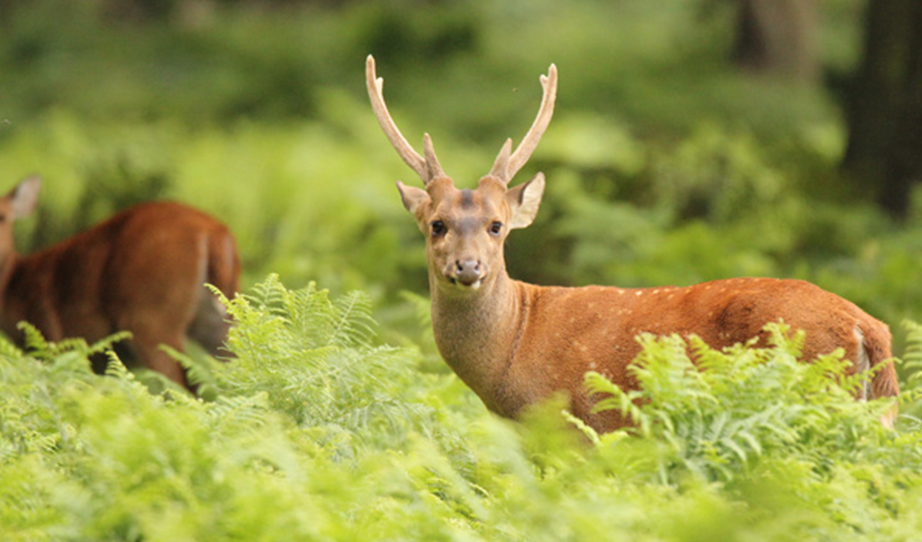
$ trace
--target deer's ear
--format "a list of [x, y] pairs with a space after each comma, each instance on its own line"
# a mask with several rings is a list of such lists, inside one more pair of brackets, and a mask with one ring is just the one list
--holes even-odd
[[538, 173], [529, 181], [525, 183], [508, 190], [506, 194], [506, 198], [512, 210], [512, 218], [509, 225], [509, 229], [522, 228], [529, 226], [533, 221], [538, 211], [545, 186], [545, 181], [543, 173]]
[[397, 185], [404, 207], [410, 212], [415, 214], [416, 210], [425, 202], [429, 200], [429, 195], [425, 190], [417, 187], [403, 185], [404, 184], [398, 180]]
[[37, 176], [32, 176], [22, 181], [8, 193], [6, 197], [12, 201], [13, 219], [20, 219], [28, 216], [33, 212], [37, 205], [39, 192], [41, 187], [41, 179]]

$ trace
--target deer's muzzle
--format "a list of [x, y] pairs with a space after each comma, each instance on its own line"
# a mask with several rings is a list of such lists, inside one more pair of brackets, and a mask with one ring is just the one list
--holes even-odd
[[479, 287], [485, 275], [484, 268], [479, 261], [472, 259], [466, 259], [464, 260], [457, 260], [450, 272], [446, 274], [450, 282], [475, 289]]

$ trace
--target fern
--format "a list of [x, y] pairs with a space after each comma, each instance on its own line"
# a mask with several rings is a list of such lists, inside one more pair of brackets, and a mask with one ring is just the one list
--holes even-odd
[[[402, 389], [409, 389], [413, 357], [408, 350], [373, 345], [375, 334], [370, 302], [366, 294], [355, 292], [334, 299], [313, 284], [298, 290], [288, 290], [273, 275], [253, 289], [253, 293], [241, 295], [225, 303], [236, 324], [229, 333], [228, 345], [237, 357], [230, 363], [211, 366], [212, 381], [207, 382], [222, 397], [248, 396], [276, 390], [268, 396], [272, 406], [289, 413], [299, 424], [343, 427], [351, 432], [370, 427], [390, 427], [396, 435], [405, 433], [407, 421], [429, 419], [431, 410], [421, 404], [390, 398]], [[361, 439], [356, 435], [349, 440], [354, 443]]]
[[729, 481], [752, 469], [762, 457], [801, 448], [824, 449], [831, 455], [843, 455], [843, 446], [853, 446], [872, 435], [881, 440], [885, 436], [877, 418], [892, 405], [889, 401], [857, 402], [852, 395], [871, 374], [846, 376], [850, 364], [838, 351], [807, 363], [798, 361], [804, 338], [802, 333], [791, 334], [788, 327], [781, 324], [768, 324], [768, 348], [756, 348], [753, 342], [719, 351], [711, 349], [698, 338], [692, 337], [688, 342], [676, 336], [658, 338], [647, 335], [638, 338], [644, 348], [629, 369], [639, 383], [639, 390], [622, 391], [596, 373], [586, 374], [586, 386], [589, 393], [605, 395], [596, 404], [595, 411], [617, 410], [635, 423], [628, 431], [644, 438], [662, 440], [670, 445], [672, 454], [662, 459], [660, 470], [673, 480], [687, 471], [708, 480]]
[[372, 316], [371, 301], [364, 292], [354, 291], [338, 299], [334, 303], [336, 316], [332, 319], [333, 328], [330, 334], [329, 343], [345, 346], [369, 346], [375, 334], [376, 323]]
[[2, 334], [0, 334], [0, 357], [15, 359], [23, 358], [24, 354], [15, 344]]
[[271, 281], [229, 301], [235, 320], [230, 342], [238, 357], [230, 362], [195, 365], [173, 352], [192, 371], [205, 367], [196, 380], [213, 391], [208, 401], [168, 389], [154, 394], [110, 352], [106, 377], [90, 374], [86, 357], [97, 345], [39, 348], [51, 358], [0, 355], [0, 528], [5, 540], [378, 540], [553, 540], [634, 539], [685, 542], [692, 540], [910, 540], [922, 526], [915, 504], [922, 485], [922, 430], [906, 423], [896, 432], [884, 431], [877, 418], [882, 403], [853, 401], [839, 353], [806, 364], [795, 359], [797, 335], [778, 327], [774, 346], [740, 345], [716, 352], [697, 339], [642, 337], [643, 350], [634, 367], [641, 388], [625, 392], [595, 373], [586, 376], [599, 408], [622, 409], [638, 425], [601, 436], [562, 411], [560, 399], [536, 408], [516, 423], [490, 416], [456, 378], [416, 371], [419, 349], [381, 346], [359, 298], [331, 296], [313, 286], [292, 292]]
[[918, 388], [922, 377], [922, 325], [909, 320], [904, 320], [901, 325], [906, 333], [906, 346], [903, 355], [903, 363], [905, 370], [909, 373], [908, 382], [910, 388]]
[[85, 353], [88, 356], [110, 352], [115, 344], [122, 341], [129, 340], [132, 336], [130, 332], [123, 331], [115, 333], [96, 342], [87, 346]]
[[422, 296], [413, 292], [405, 290], [400, 292], [401, 299], [406, 302], [412, 307], [419, 329], [423, 330], [424, 338], [427, 342], [434, 342], [434, 334], [432, 326], [431, 313], [431, 300], [427, 297]]
[[130, 371], [127, 368], [118, 356], [114, 351], [106, 352], [107, 360], [105, 375], [119, 379], [128, 381], [134, 379], [134, 374]]
[[38, 329], [27, 322], [19, 322], [16, 328], [23, 332], [23, 342], [27, 350], [37, 359], [50, 359], [53, 355], [54, 346], [46, 341], [44, 337]]
[[83, 338], [68, 338], [58, 342], [47, 341], [39, 329], [27, 322], [23, 321], [17, 324], [17, 328], [23, 332], [25, 348], [31, 356], [37, 359], [50, 360], [64, 353], [73, 352], [86, 357], [104, 353], [112, 349], [114, 344], [131, 338], [131, 334], [127, 332], [118, 332], [104, 338], [90, 345]]

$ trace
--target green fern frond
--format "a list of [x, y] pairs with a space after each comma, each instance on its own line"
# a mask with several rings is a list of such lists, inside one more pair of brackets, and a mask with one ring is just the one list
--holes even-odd
[[26, 354], [4, 335], [0, 334], [0, 357], [4, 357], [10, 359], [20, 359]]
[[132, 336], [131, 332], [121, 331], [104, 338], [88, 346], [86, 353], [88, 355], [93, 355], [100, 354], [104, 352], [110, 351], [115, 344], [122, 341], [130, 340]]
[[[886, 369], [890, 363], [902, 363], [898, 358], [891, 358], [882, 361], [864, 371], [851, 374], [847, 374], [839, 378], [839, 386], [846, 391], [854, 395], [858, 395], [861, 390], [872, 385], [873, 381], [879, 373]], [[854, 364], [846, 360], [842, 366], [850, 366]], [[844, 357], [844, 351], [840, 354]]]
[[210, 357], [200, 358], [193, 358], [187, 354], [179, 351], [166, 345], [160, 345], [159, 348], [182, 366], [185, 371], [188, 383], [194, 387], [197, 395], [209, 399], [213, 397], [216, 392], [216, 384], [213, 372], [213, 364], [219, 362], [213, 361]]
[[635, 390], [624, 391], [601, 374], [594, 371], [588, 371], [584, 377], [584, 385], [589, 395], [599, 395], [608, 396], [596, 400], [591, 411], [593, 413], [597, 413], [612, 410], [618, 412], [634, 423], [645, 425], [643, 410], [636, 405], [635, 401], [642, 397], [641, 393]]
[[270, 309], [270, 311], [281, 311], [285, 304], [285, 300], [287, 296], [287, 291], [280, 282], [278, 275], [273, 273], [268, 276], [264, 281], [253, 286], [253, 293], [247, 296], [258, 306]]
[[21, 322], [16, 325], [24, 334], [24, 343], [31, 356], [43, 360], [50, 360], [62, 354], [72, 352], [87, 357], [111, 350], [114, 344], [131, 338], [131, 334], [127, 332], [118, 332], [95, 342], [91, 346], [84, 338], [66, 338], [57, 342], [53, 342], [46, 340], [40, 330], [28, 322]]
[[907, 319], [902, 321], [901, 326], [905, 332], [906, 336], [906, 346], [902, 358], [905, 369], [909, 375], [907, 379], [910, 387], [914, 388], [919, 386], [922, 381], [922, 325], [913, 321]]
[[403, 290], [399, 293], [400, 298], [412, 306], [419, 325], [422, 328], [430, 329], [432, 324], [431, 317], [431, 300], [430, 298], [408, 290]]
[[431, 300], [428, 296], [424, 296], [407, 290], [404, 290], [399, 293], [401, 299], [410, 305], [416, 318], [419, 329], [423, 331], [426, 339], [429, 341], [433, 340], [433, 333], [431, 313]]
[[66, 338], [58, 342], [48, 343], [52, 347], [51, 352], [53, 356], [68, 352], [74, 352], [83, 355], [88, 355], [90, 350], [90, 346], [86, 340], [82, 338]]
[[782, 320], [775, 322], [767, 323], [763, 330], [768, 333], [767, 343], [770, 347], [781, 350], [790, 356], [795, 359], [800, 359], [803, 354], [803, 350], [806, 340], [806, 333], [800, 329], [792, 331], [791, 327]]
[[642, 350], [629, 368], [637, 379], [638, 389], [625, 392], [597, 373], [587, 373], [585, 383], [588, 393], [605, 396], [596, 402], [595, 412], [612, 409], [627, 414], [637, 427], [627, 430], [639, 437], [668, 443], [671, 455], [660, 458], [659, 472], [669, 480], [685, 471], [708, 480], [729, 481], [757, 465], [762, 458], [789, 451], [791, 446], [825, 446], [828, 453], [840, 453], [844, 446], [855, 446], [871, 435], [884, 435], [878, 419], [893, 406], [893, 401], [855, 401], [853, 391], [883, 367], [878, 367], [861, 375], [847, 376], [851, 365], [841, 350], [808, 362], [796, 358], [802, 350], [804, 335], [779, 323], [766, 326], [769, 336], [768, 347], [758, 347], [755, 340], [719, 351], [712, 349], [697, 337], [688, 338], [640, 336]]
[[601, 439], [599, 433], [589, 426], [582, 420], [573, 415], [568, 411], [565, 410], [561, 413], [565, 420], [575, 427], [593, 444], [597, 446], [601, 445]]
[[584, 385], [586, 389], [591, 395], [600, 394], [606, 394], [614, 396], [619, 396], [624, 395], [628, 392], [626, 392], [599, 373], [594, 371], [588, 371], [584, 377]]
[[225, 306], [229, 305], [230, 301], [220, 289], [214, 285], [206, 282], [205, 286], [218, 300], [221, 304]]
[[301, 289], [287, 290], [273, 277], [255, 288], [255, 295], [239, 295], [230, 301], [235, 324], [230, 331], [228, 341], [237, 358], [229, 363], [213, 365], [215, 391], [221, 397], [258, 394], [274, 390], [268, 397], [273, 406], [291, 414], [298, 423], [332, 424], [351, 431], [364, 427], [396, 424], [392, 434], [404, 434], [407, 420], [424, 420], [431, 416], [431, 407], [388, 399], [389, 395], [402, 393], [414, 375], [407, 363], [416, 358], [403, 349], [373, 346], [375, 334], [371, 302], [366, 293], [354, 292], [334, 298], [312, 283]]
[[34, 326], [27, 322], [23, 321], [18, 323], [16, 327], [23, 333], [24, 338], [23, 343], [26, 349], [31, 355], [37, 359], [47, 360], [53, 357], [52, 348], [51, 344], [46, 340], [41, 332]]
[[338, 344], [344, 346], [369, 346], [377, 325], [372, 315], [371, 299], [364, 292], [358, 291], [353, 291], [337, 299], [334, 303], [335, 311], [333, 321], [333, 328], [330, 334], [329, 344]]
[[899, 397], [899, 403], [902, 405], [910, 405], [920, 401], [922, 401], [922, 386], [917, 386], [902, 390], [901, 391]]
[[208, 406], [207, 411], [208, 415], [220, 421], [221, 425], [237, 424], [244, 426], [262, 426], [267, 423], [270, 410], [270, 404], [267, 393], [263, 392], [254, 395], [229, 397], [230, 396], [220, 396]]
[[122, 380], [134, 380], [134, 375], [124, 364], [115, 352], [110, 350], [105, 353], [107, 357], [107, 362], [105, 372], [105, 376], [113, 377]]

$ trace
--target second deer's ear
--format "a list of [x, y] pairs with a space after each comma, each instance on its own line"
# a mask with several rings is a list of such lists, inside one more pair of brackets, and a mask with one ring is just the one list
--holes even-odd
[[398, 181], [397, 185], [404, 207], [410, 212], [415, 214], [416, 210], [425, 202], [429, 200], [429, 196], [426, 190], [416, 187], [404, 185], [402, 182]]
[[29, 216], [34, 210], [37, 205], [39, 192], [41, 187], [41, 179], [37, 176], [32, 176], [24, 180], [10, 191], [7, 197], [11, 199], [14, 219], [20, 219]]
[[509, 224], [509, 229], [522, 228], [529, 226], [533, 221], [538, 211], [545, 186], [545, 181], [543, 173], [538, 173], [529, 181], [525, 183], [508, 190], [506, 194], [506, 198], [512, 210], [512, 218]]

